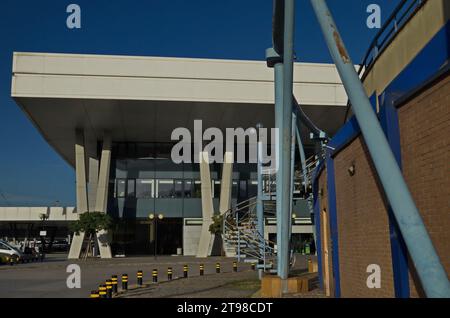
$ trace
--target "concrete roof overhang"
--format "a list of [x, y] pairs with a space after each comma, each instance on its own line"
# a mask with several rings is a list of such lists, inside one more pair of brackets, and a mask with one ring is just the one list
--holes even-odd
[[[260, 122], [266, 127], [274, 127], [274, 99], [273, 70], [266, 67], [265, 62], [251, 61], [115, 56], [25, 53], [15, 53], [13, 63], [12, 96], [46, 140], [67, 162], [74, 166], [75, 129], [83, 129], [87, 139], [101, 141], [104, 131], [110, 131], [113, 141], [169, 142], [173, 129], [184, 126], [193, 132], [194, 119], [203, 119], [203, 128], [216, 127], [221, 129], [241, 127], [246, 129]], [[334, 133], [343, 122], [347, 97], [334, 65], [324, 64], [297, 63], [295, 67], [294, 93], [306, 112], [316, 124], [330, 134]]]

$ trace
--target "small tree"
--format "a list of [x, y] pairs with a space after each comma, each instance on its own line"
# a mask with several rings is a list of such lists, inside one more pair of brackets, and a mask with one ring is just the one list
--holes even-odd
[[112, 224], [112, 220], [110, 216], [105, 213], [101, 212], [87, 212], [80, 215], [79, 220], [75, 222], [70, 225], [70, 230], [77, 234], [77, 235], [83, 232], [88, 236], [88, 245], [83, 259], [87, 259], [88, 256], [91, 250], [91, 245], [93, 237], [97, 233], [102, 230], [107, 230], [111, 228]]
[[215, 234], [221, 235], [223, 232], [223, 215], [216, 215], [212, 217], [213, 222], [210, 226], [209, 229], [210, 233]]

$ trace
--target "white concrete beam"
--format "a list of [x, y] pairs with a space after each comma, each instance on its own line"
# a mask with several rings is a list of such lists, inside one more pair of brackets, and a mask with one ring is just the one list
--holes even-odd
[[212, 218], [214, 214], [212, 195], [211, 182], [208, 152], [200, 152], [200, 165], [201, 187], [202, 211], [203, 222], [200, 237], [197, 254], [197, 257], [206, 257], [210, 255], [212, 247], [212, 244], [214, 237], [209, 231], [209, 226], [213, 223]]
[[99, 160], [96, 158], [89, 158], [88, 162], [89, 168], [89, 172], [88, 177], [89, 175], [88, 184], [88, 193], [89, 211], [95, 211], [96, 199], [97, 190], [98, 186], [99, 168]]
[[233, 158], [233, 152], [225, 152], [223, 164], [222, 169], [222, 175], [221, 186], [220, 199], [219, 210], [222, 215], [231, 208], [231, 200], [232, 184]]
[[[14, 56], [12, 89], [11, 93], [13, 97], [83, 98], [97, 99], [146, 100], [240, 103], [274, 104], [273, 78], [273, 70], [267, 67], [265, 61], [247, 61], [200, 59], [167, 58], [93, 55], [22, 53], [15, 52]], [[322, 105], [347, 106], [347, 97], [335, 66], [330, 64], [295, 63], [294, 80], [294, 94], [305, 105]]]
[[[84, 213], [88, 211], [88, 204], [86, 182], [86, 173], [85, 154], [85, 150], [84, 135], [82, 131], [77, 130], [76, 133], [75, 156], [76, 166], [76, 194], [77, 212], [80, 214]], [[84, 233], [79, 233], [78, 235], [74, 234], [71, 244], [68, 259], [79, 259], [85, 235]]]
[[[109, 184], [110, 165], [111, 159], [111, 138], [109, 133], [105, 133], [103, 140], [102, 150], [100, 162], [100, 168], [99, 172], [95, 206], [95, 212], [101, 212], [106, 213], [107, 211], [108, 192]], [[98, 231], [97, 236], [98, 244], [101, 258], [110, 258], [112, 257], [110, 245], [110, 239], [108, 231]]]
[[[227, 212], [231, 207], [232, 183], [232, 176], [234, 156], [233, 152], [225, 152], [222, 170], [221, 190], [220, 194], [219, 211], [221, 215]], [[227, 257], [235, 257], [235, 249], [228, 247], [222, 235], [223, 249]]]

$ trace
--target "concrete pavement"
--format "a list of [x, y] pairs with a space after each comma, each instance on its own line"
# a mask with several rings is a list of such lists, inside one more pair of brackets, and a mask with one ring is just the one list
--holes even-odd
[[[42, 263], [21, 264], [13, 266], [0, 266], [0, 297], [49, 298], [80, 298], [88, 297], [91, 291], [97, 289], [100, 284], [113, 275], [118, 275], [120, 285], [120, 276], [126, 273], [129, 277], [129, 285], [136, 284], [136, 272], [141, 269], [144, 273], [144, 282], [151, 282], [151, 272], [155, 267], [159, 273], [159, 281], [167, 280], [167, 268], [172, 266], [174, 278], [183, 275], [183, 264], [189, 264], [189, 277], [199, 276], [199, 264], [204, 263], [206, 275], [215, 273], [215, 263], [220, 261], [223, 273], [232, 272], [232, 263], [235, 259], [218, 257], [200, 258], [180, 256], [159, 256], [156, 261], [153, 257], [140, 257], [118, 258], [106, 260], [98, 259], [92, 259], [85, 261], [75, 260], [67, 260], [65, 255], [50, 256]], [[69, 264], [78, 264], [81, 269], [81, 289], [69, 289], [65, 283], [69, 275], [65, 270]], [[241, 263], [238, 270], [249, 269], [250, 264]]]

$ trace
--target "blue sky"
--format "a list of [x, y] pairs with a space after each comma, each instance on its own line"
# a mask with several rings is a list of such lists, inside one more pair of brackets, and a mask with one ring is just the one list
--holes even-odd
[[[57, 200], [63, 205], [75, 205], [75, 172], [50, 148], [10, 97], [12, 51], [107, 54], [263, 60], [265, 49], [271, 46], [272, 0], [45, 0], [2, 0], [0, 4], [0, 206], [17, 205], [53, 205]], [[384, 22], [399, 0], [327, 0], [354, 62], [359, 63], [376, 31], [366, 27], [366, 7], [372, 3], [380, 5]], [[331, 62], [330, 58], [311, 7], [308, 0], [297, 0], [295, 49], [299, 61], [314, 62]], [[66, 26], [66, 7], [72, 3], [80, 4], [82, 11], [82, 30], [69, 30]]]

